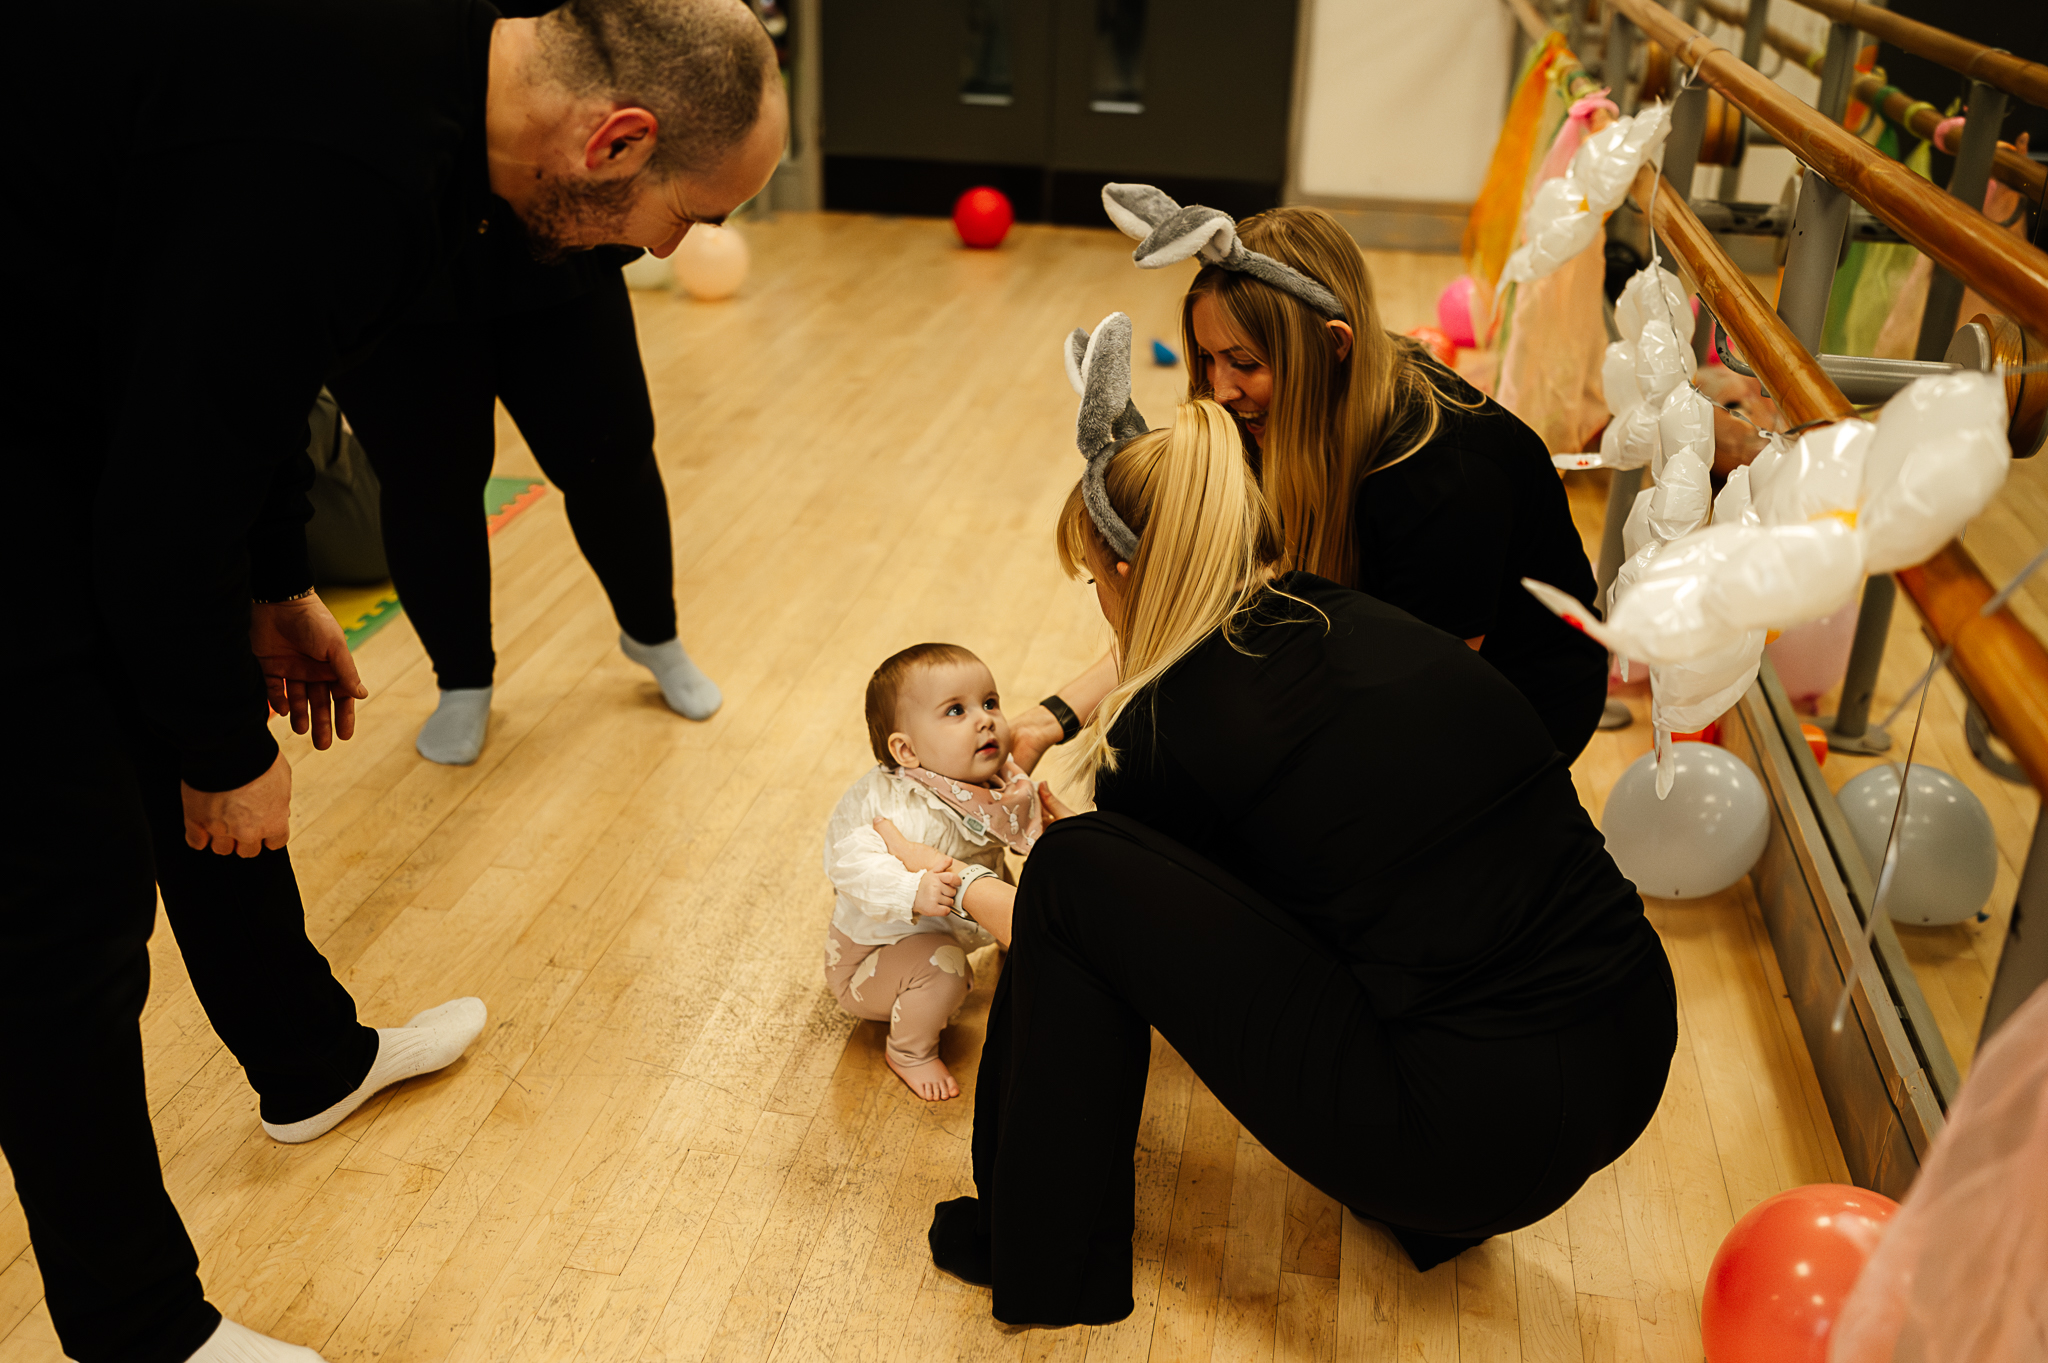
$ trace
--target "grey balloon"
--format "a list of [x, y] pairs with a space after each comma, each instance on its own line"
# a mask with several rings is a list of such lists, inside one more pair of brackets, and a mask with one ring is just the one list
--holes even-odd
[[[1950, 924], [1970, 919], [1982, 909], [1995, 883], [1998, 856], [1994, 830], [1984, 806], [1960, 779], [1916, 761], [1900, 826], [1897, 870], [1885, 902], [1886, 913], [1897, 922], [1918, 925]], [[1882, 858], [1899, 791], [1899, 764], [1885, 764], [1862, 773], [1844, 785], [1837, 797], [1875, 883], [1881, 872]]]
[[1644, 895], [1680, 899], [1700, 898], [1726, 889], [1751, 870], [1769, 841], [1769, 803], [1761, 784], [1746, 764], [1723, 748], [1706, 743], [1684, 742], [1673, 744], [1674, 782], [1669, 797], [1660, 801], [1656, 796], [1654, 753], [1644, 754], [1614, 784], [1602, 814], [1602, 832], [1620, 869]]

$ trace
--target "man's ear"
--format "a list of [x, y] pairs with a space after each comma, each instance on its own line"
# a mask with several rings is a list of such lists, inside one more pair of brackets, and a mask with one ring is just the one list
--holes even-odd
[[920, 765], [909, 736], [901, 732], [891, 733], [887, 741], [887, 749], [900, 768], [916, 770]]
[[1355, 340], [1355, 334], [1348, 323], [1340, 319], [1331, 319], [1326, 324], [1335, 338], [1337, 350], [1337, 357], [1341, 363], [1350, 356]]
[[637, 173], [652, 155], [658, 138], [658, 123], [654, 115], [645, 109], [629, 107], [613, 110], [591, 134], [585, 145], [583, 159], [586, 170], [623, 169], [629, 174]]

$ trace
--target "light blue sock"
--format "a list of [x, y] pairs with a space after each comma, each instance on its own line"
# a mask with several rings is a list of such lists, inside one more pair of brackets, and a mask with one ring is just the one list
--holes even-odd
[[428, 760], [445, 765], [470, 765], [478, 759], [486, 737], [493, 687], [442, 690], [436, 710], [423, 725], [416, 740], [416, 750]]
[[717, 685], [702, 673], [691, 660], [677, 638], [655, 645], [643, 644], [622, 633], [619, 638], [622, 651], [632, 660], [648, 668], [658, 681], [668, 705], [679, 714], [694, 720], [706, 720], [722, 706], [722, 693]]

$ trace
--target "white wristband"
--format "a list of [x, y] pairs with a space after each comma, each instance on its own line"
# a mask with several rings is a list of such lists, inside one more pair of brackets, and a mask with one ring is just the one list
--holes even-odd
[[953, 916], [972, 921], [972, 916], [965, 911], [965, 898], [969, 888], [977, 879], [996, 875], [995, 871], [987, 867], [979, 865], [971, 865], [961, 872], [961, 881], [956, 892], [955, 906], [952, 911]]

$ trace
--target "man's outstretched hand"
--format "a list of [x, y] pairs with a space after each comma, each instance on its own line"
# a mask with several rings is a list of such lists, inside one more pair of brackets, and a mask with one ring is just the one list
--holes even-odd
[[288, 840], [292, 775], [290, 764], [280, 752], [267, 772], [242, 787], [220, 792], [201, 792], [181, 782], [185, 839], [191, 848], [252, 858], [265, 848], [283, 848]]
[[251, 606], [250, 643], [265, 678], [268, 703], [275, 714], [289, 715], [294, 733], [312, 733], [315, 749], [326, 750], [337, 736], [345, 741], [353, 736], [355, 702], [367, 697], [339, 623], [316, 594], [294, 601]]

